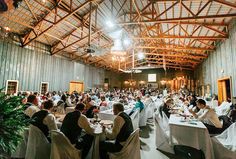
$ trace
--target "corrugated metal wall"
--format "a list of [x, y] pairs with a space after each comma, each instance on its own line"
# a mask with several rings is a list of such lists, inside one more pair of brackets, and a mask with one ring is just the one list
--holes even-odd
[[104, 78], [104, 70], [90, 66], [70, 61], [69, 60], [54, 56], [50, 56], [48, 51], [49, 49], [47, 46], [39, 43], [33, 43], [34, 47], [23, 48], [13, 43], [0, 41], [0, 88], [5, 87], [7, 80], [19, 80], [19, 91], [39, 91], [41, 82], [49, 82], [49, 91], [54, 91], [52, 90], [58, 91], [60, 90], [65, 91], [69, 89], [69, 82], [73, 80], [79, 81], [83, 81], [85, 85], [85, 89], [88, 87], [94, 87], [103, 84]]
[[232, 28], [229, 33], [230, 34], [229, 39], [226, 40], [217, 46], [216, 51], [212, 52], [209, 56], [195, 71], [195, 78], [199, 81], [200, 85], [205, 85], [210, 84], [211, 86], [211, 92], [217, 94], [218, 92], [217, 84], [217, 80], [221, 78], [231, 76], [232, 78], [232, 92], [233, 96], [236, 96], [236, 87], [235, 83], [236, 77], [236, 23], [234, 20], [234, 25], [233, 23]]

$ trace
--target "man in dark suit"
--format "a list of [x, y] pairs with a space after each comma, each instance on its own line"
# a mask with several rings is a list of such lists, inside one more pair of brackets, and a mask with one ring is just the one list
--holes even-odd
[[103, 128], [104, 133], [105, 132], [107, 138], [111, 140], [114, 140], [115, 138], [115, 143], [108, 141], [106, 141], [100, 142], [100, 158], [103, 159], [108, 159], [109, 157], [107, 153], [108, 152], [120, 152], [123, 147], [126, 141], [132, 132], [134, 131], [131, 119], [124, 111], [124, 106], [120, 103], [115, 103], [113, 106], [113, 112], [116, 117], [114, 120], [114, 124], [111, 132], [104, 127]]

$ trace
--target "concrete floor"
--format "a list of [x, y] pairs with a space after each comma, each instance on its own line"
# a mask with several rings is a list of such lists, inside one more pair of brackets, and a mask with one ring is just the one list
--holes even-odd
[[140, 135], [141, 153], [141, 159], [170, 159], [167, 156], [160, 152], [161, 151], [156, 150], [155, 139], [155, 126], [154, 128], [153, 124], [148, 124], [147, 126], [140, 128]]
[[156, 150], [155, 139], [156, 138], [155, 133], [155, 126], [154, 126], [152, 121], [148, 123], [147, 126], [143, 127], [140, 128], [140, 135], [141, 153], [141, 159], [180, 159], [173, 154], [171, 154], [159, 151], [160, 150]]

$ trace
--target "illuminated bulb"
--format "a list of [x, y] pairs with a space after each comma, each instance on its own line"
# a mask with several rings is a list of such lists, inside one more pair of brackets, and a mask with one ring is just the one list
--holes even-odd
[[10, 28], [8, 27], [4, 27], [4, 28], [8, 33], [10, 30]]
[[140, 52], [138, 54], [138, 59], [141, 60], [145, 58], [145, 57], [144, 53]]
[[123, 43], [125, 46], [129, 46], [131, 43], [130, 39], [126, 38], [127, 39], [124, 39]]
[[46, 3], [46, 0], [42, 0], [43, 3]]
[[106, 22], [106, 24], [109, 28], [113, 28], [115, 26], [113, 22], [109, 20], [109, 21]]

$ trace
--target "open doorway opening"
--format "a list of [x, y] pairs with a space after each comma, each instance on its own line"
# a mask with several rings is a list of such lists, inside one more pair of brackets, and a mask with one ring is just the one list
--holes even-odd
[[231, 100], [232, 96], [232, 82], [231, 77], [227, 77], [225, 78], [219, 79], [218, 82], [218, 99], [220, 105], [223, 101]]

